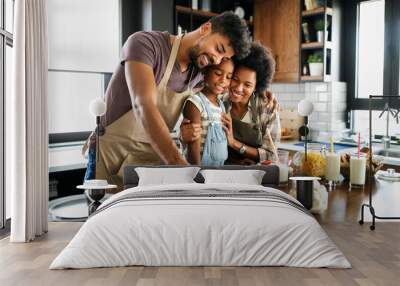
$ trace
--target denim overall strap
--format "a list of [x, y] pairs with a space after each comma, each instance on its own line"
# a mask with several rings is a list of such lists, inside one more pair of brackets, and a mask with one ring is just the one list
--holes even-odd
[[226, 113], [226, 109], [224, 104], [222, 100], [219, 98], [217, 98], [218, 103], [220, 107], [222, 110], [222, 112]]
[[[206, 99], [204, 95], [200, 93], [199, 96], [206, 112], [209, 123], [207, 129], [207, 135], [203, 149], [202, 160], [201, 164], [204, 166], [220, 166], [224, 165], [224, 163], [228, 156], [227, 145], [227, 141], [224, 129], [223, 130], [221, 121], [216, 119], [213, 115], [211, 108], [211, 103]], [[218, 100], [219, 106], [225, 111], [222, 101]]]
[[[199, 97], [201, 100], [203, 106], [207, 114], [208, 120], [211, 121], [216, 121], [216, 120], [213, 115], [211, 109], [211, 104], [204, 94], [200, 93], [199, 92]], [[225, 114], [226, 111], [225, 106], [223, 102], [220, 98], [217, 98], [217, 101], [220, 107]]]
[[212, 121], [213, 123], [215, 120], [215, 119], [212, 112], [210, 104], [210, 102], [203, 93], [199, 93], [199, 97], [201, 100], [201, 102], [207, 114], [207, 117], [210, 122]]

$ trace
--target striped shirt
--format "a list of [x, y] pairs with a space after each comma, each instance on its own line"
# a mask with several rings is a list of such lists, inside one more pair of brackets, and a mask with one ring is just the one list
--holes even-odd
[[[281, 130], [280, 121], [278, 112], [273, 113], [266, 108], [267, 103], [268, 105], [268, 100], [263, 94], [258, 101], [257, 99], [257, 106], [252, 106], [251, 101], [249, 101], [248, 106], [248, 110], [241, 120], [243, 122], [247, 123], [251, 123], [255, 121], [252, 115], [253, 113], [251, 112], [252, 108], [256, 108], [259, 119], [261, 125], [261, 129], [263, 141], [262, 146], [258, 149], [259, 157], [260, 161], [267, 160], [276, 160], [274, 153], [274, 148], [271, 144], [267, 131], [268, 129], [272, 138], [273, 144], [277, 144], [280, 140]], [[223, 98], [224, 102], [226, 102], [230, 105], [229, 97], [226, 93]]]
[[208, 126], [211, 122], [206, 111], [200, 96], [202, 96], [205, 101], [210, 107], [214, 121], [220, 122], [221, 120], [221, 114], [224, 110], [219, 106], [215, 106], [203, 93], [199, 92], [195, 94], [190, 96], [187, 100], [194, 104], [199, 111], [201, 115], [201, 126], [202, 130], [201, 139], [201, 149], [200, 153], [202, 157], [205, 141], [206, 141]]

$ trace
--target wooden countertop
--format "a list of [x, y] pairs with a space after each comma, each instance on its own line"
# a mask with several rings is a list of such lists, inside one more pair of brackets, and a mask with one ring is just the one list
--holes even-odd
[[[348, 181], [345, 181], [336, 187], [333, 191], [329, 192], [328, 207], [326, 211], [321, 214], [316, 214], [314, 215], [321, 224], [336, 222], [352, 222], [357, 223], [360, 217], [360, 211], [363, 203], [368, 203], [369, 197], [369, 185], [366, 185], [364, 189], [353, 189], [349, 192]], [[377, 216], [400, 216], [400, 182], [388, 182], [379, 180], [378, 183], [375, 179], [372, 183], [373, 197], [373, 205]], [[365, 222], [371, 221], [371, 216], [368, 210], [365, 208]], [[291, 185], [290, 184], [286, 187], [280, 187], [280, 189], [285, 192], [289, 192]]]

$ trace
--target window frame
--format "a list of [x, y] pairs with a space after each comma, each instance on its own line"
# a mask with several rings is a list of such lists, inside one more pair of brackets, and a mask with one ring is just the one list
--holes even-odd
[[[6, 211], [5, 168], [5, 128], [6, 124], [5, 111], [5, 101], [6, 83], [5, 79], [6, 73], [6, 47], [8, 46], [13, 47], [13, 34], [6, 30], [6, 13], [5, 0], [0, 0], [1, 11], [0, 32], [0, 57], [1, 61], [0, 70], [0, 116], [1, 120], [0, 125], [0, 235], [9, 232], [10, 225], [10, 221], [6, 219]], [[13, 4], [13, 12], [14, 14], [15, 1], [16, 0], [12, 0]]]
[[[66, 132], [49, 133], [49, 144], [55, 144], [62, 143], [75, 142], [86, 141], [90, 135], [94, 130], [86, 130], [88, 131]], [[108, 72], [86, 71], [70, 70], [52, 69], [48, 69], [48, 72], [63, 72], [72, 73], [95, 74], [100, 74], [103, 78], [103, 95], [105, 95], [107, 88], [113, 74]]]
[[[355, 1], [345, 1], [345, 17], [346, 21], [342, 32], [344, 36], [344, 43], [343, 50], [345, 54], [342, 67], [345, 81], [348, 83], [348, 98], [347, 100], [348, 112], [355, 110], [369, 110], [369, 98], [357, 98], [357, 57], [357, 53], [359, 22], [359, 4], [370, 0], [357, 0]], [[384, 66], [383, 71], [383, 94], [388, 95], [399, 95], [400, 91], [399, 84], [400, 60], [399, 62], [400, 46], [400, 1], [392, 0], [385, 0], [385, 16], [384, 57], [383, 61]], [[373, 110], [380, 110], [384, 108], [385, 101], [378, 99], [373, 99], [371, 105]], [[392, 103], [392, 107], [400, 108], [400, 101], [395, 99]], [[346, 63], [352, 63], [347, 66]]]

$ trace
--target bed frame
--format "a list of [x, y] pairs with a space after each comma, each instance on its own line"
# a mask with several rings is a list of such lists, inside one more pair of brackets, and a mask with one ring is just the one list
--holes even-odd
[[[267, 165], [269, 166], [259, 165], [246, 166], [238, 165], [227, 165], [220, 167], [206, 167], [198, 166], [203, 170], [209, 169], [232, 170], [263, 170], [266, 172], [264, 176], [262, 181], [262, 185], [268, 187], [277, 187], [279, 184], [279, 167], [275, 165]], [[138, 175], [135, 170], [136, 167], [161, 168], [184, 168], [189, 166], [162, 165], [153, 166], [133, 165], [129, 165], [124, 168], [123, 185], [125, 190], [126, 189], [138, 186], [139, 179]], [[194, 180], [198, 183], [204, 183], [204, 178], [199, 172]]]

